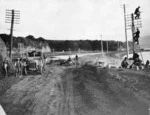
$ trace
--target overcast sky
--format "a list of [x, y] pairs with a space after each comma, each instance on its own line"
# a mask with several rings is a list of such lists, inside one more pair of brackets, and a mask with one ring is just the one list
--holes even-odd
[[[150, 6], [150, 0], [94, 0], [0, 0], [0, 33], [5, 33], [9, 34], [10, 24], [5, 24], [5, 10], [8, 9], [20, 10], [20, 24], [14, 26], [15, 31], [14, 32], [14, 36], [23, 36], [32, 35], [36, 37], [43, 37], [46, 39], [61, 39], [65, 40], [78, 39], [87, 39], [91, 40], [100, 39], [100, 35], [102, 34], [102, 39], [107, 40], [118, 40], [125, 41], [124, 32], [124, 21], [122, 4], [124, 3], [127, 4], [126, 11], [127, 14], [132, 14], [137, 6], [141, 6], [142, 16], [142, 21], [141, 36], [145, 36], [150, 35]], [[128, 39], [131, 40], [131, 30], [128, 30]]]

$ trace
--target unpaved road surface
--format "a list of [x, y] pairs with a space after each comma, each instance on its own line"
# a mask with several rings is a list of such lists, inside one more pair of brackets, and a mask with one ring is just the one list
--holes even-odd
[[59, 101], [61, 97], [60, 85], [59, 85], [61, 77], [60, 78], [63, 69], [58, 67], [49, 67], [43, 75], [31, 75], [27, 76], [22, 80], [16, 84], [15, 84], [3, 95], [1, 99], [1, 103], [3, 107], [7, 114], [8, 115], [51, 115], [58, 114], [59, 106]]
[[15, 84], [3, 94], [0, 100], [1, 104], [8, 115], [149, 115], [150, 101], [150, 71], [121, 70], [123, 69], [102, 69], [90, 66], [74, 67], [66, 67], [54, 66], [52, 67], [47, 67], [47, 69], [43, 75], [29, 75], [27, 76], [19, 82]]

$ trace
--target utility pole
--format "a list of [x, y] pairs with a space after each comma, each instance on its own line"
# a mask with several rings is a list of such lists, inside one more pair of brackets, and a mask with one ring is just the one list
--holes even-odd
[[[134, 36], [135, 28], [141, 28], [142, 26], [141, 19], [136, 20], [133, 18], [135, 18], [133, 13], [131, 14], [126, 15], [125, 19], [126, 21], [125, 25], [126, 24], [125, 28], [126, 26], [126, 30], [131, 29], [132, 33], [132, 34], [133, 46], [132, 44], [133, 48], [132, 51], [133, 49], [133, 53], [135, 53], [135, 49]], [[137, 46], [137, 45], [136, 44], [136, 46]]]
[[107, 54], [108, 52], [108, 41], [106, 41], [107, 47]]
[[20, 11], [12, 10], [6, 10], [6, 15], [5, 19], [6, 17], [5, 23], [11, 23], [10, 34], [11, 39], [10, 42], [10, 54], [9, 55], [12, 60], [12, 56], [13, 42], [13, 32], [14, 24], [19, 24], [20, 15]]
[[[135, 41], [134, 41], [134, 33], [135, 33], [135, 28], [141, 28], [142, 27], [141, 17], [139, 19], [135, 19], [133, 12], [132, 14], [129, 14], [127, 15], [125, 14], [125, 32], [126, 30], [131, 29], [132, 32], [132, 39], [133, 39], [133, 43], [132, 46], [133, 46], [133, 49], [132, 49], [133, 50], [133, 55], [135, 52], [136, 49], [137, 49], [137, 46], [139, 46], [139, 45], [135, 45]], [[124, 8], [125, 8], [125, 5]], [[126, 12], [125, 13], [126, 13]], [[136, 46], [136, 47], [135, 46]], [[140, 47], [139, 47], [140, 48]], [[141, 49], [140, 50], [141, 50]]]
[[134, 34], [135, 30], [134, 19], [134, 14], [132, 12], [131, 16], [132, 22], [132, 26], [131, 24], [132, 28], [131, 26], [132, 35], [133, 43], [133, 55], [135, 52], [135, 48], [134, 47], [135, 47], [134, 43], [135, 45], [134, 40]]
[[120, 50], [120, 45], [118, 40], [117, 42], [117, 48], [119, 52]]
[[101, 36], [101, 51], [103, 57], [103, 44], [102, 37], [102, 33]]
[[125, 35], [126, 43], [126, 47], [127, 59], [129, 56], [129, 48], [128, 43], [127, 36], [126, 23], [127, 23], [126, 20], [126, 8], [125, 4], [123, 4], [124, 14], [124, 18], [125, 30]]
[[13, 32], [14, 20], [14, 10], [12, 10], [12, 16], [11, 23], [11, 27], [10, 32], [11, 40], [10, 53], [10, 57], [12, 60], [12, 54], [13, 42]]

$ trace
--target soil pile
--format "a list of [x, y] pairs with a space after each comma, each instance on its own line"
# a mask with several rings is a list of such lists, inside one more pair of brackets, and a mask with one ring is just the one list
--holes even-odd
[[77, 115], [100, 115], [98, 114], [105, 115], [148, 115], [150, 104], [150, 75], [147, 74], [147, 72], [129, 70], [115, 69], [98, 69], [94, 67], [90, 66], [83, 66], [83, 67], [75, 69], [73, 72], [73, 79], [72, 84], [73, 82], [74, 108], [74, 114]]

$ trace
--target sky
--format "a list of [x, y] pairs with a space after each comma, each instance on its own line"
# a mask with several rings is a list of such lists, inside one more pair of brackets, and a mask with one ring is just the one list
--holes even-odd
[[[142, 16], [142, 28], [140, 28], [141, 36], [146, 36], [150, 35], [150, 12], [149, 14], [150, 8], [150, 0], [0, 0], [0, 33], [5, 33], [10, 34], [10, 24], [5, 23], [5, 13], [6, 9], [12, 9], [20, 11], [20, 24], [14, 24], [14, 36], [21, 36], [26, 37], [24, 36], [32, 35], [37, 38], [40, 37], [51, 40], [89, 40], [101, 40], [99, 39], [108, 40], [114, 40], [125, 41], [124, 18], [123, 9], [122, 5], [126, 3], [126, 14], [130, 14], [133, 13], [136, 7], [141, 6]], [[128, 40], [131, 40], [131, 30], [128, 30]]]

